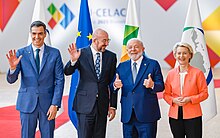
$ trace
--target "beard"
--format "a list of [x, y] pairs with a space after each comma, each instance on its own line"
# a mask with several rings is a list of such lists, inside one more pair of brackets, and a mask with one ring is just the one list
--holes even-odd
[[143, 52], [140, 52], [136, 54], [129, 54], [128, 52], [128, 56], [134, 61], [138, 60], [143, 54]]
[[107, 46], [105, 45], [104, 45], [98, 49], [98, 51], [103, 52], [105, 51]]

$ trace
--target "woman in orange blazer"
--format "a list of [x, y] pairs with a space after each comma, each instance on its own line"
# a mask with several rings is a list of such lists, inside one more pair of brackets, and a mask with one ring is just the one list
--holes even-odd
[[169, 122], [172, 134], [174, 138], [185, 138], [185, 136], [188, 138], [202, 138], [202, 113], [200, 103], [201, 102], [208, 98], [208, 90], [204, 73], [200, 70], [194, 67], [189, 64], [193, 56], [193, 49], [189, 44], [185, 43], [179, 43], [175, 45], [173, 52], [175, 59], [179, 62], [179, 66], [169, 71], [166, 80], [165, 85], [164, 100], [170, 105], [169, 114]]

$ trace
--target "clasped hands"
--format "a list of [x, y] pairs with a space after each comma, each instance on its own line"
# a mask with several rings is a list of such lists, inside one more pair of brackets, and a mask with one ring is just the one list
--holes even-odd
[[173, 103], [177, 104], [178, 106], [182, 106], [190, 102], [191, 102], [191, 101], [190, 97], [175, 97], [177, 98], [173, 98]]
[[[147, 88], [152, 88], [154, 85], [154, 83], [151, 77], [151, 74], [149, 74], [147, 79], [145, 79], [143, 85]], [[116, 74], [116, 78], [114, 82], [114, 87], [118, 89], [122, 88], [123, 86], [122, 81], [120, 79], [119, 74]]]

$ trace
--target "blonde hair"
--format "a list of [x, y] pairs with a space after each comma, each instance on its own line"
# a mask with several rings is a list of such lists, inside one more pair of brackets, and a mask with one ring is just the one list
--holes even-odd
[[179, 47], [183, 47], [187, 48], [191, 56], [190, 60], [189, 58], [189, 63], [190, 61], [193, 57], [193, 53], [194, 54], [192, 46], [190, 44], [183, 42], [179, 42], [175, 44], [173, 50], [173, 52], [174, 58], [177, 51], [178, 46]]

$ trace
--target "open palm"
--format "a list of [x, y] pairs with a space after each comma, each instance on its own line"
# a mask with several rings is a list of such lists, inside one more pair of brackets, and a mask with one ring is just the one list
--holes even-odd
[[71, 60], [74, 61], [78, 60], [79, 57], [81, 53], [80, 54], [80, 50], [77, 50], [76, 45], [77, 44], [73, 43], [69, 46], [68, 50], [70, 55]]
[[9, 54], [6, 54], [6, 56], [8, 60], [10, 67], [10, 69], [16, 69], [16, 68], [22, 57], [22, 54], [21, 57], [20, 55], [18, 59], [16, 56], [16, 50], [11, 50], [7, 53]]

